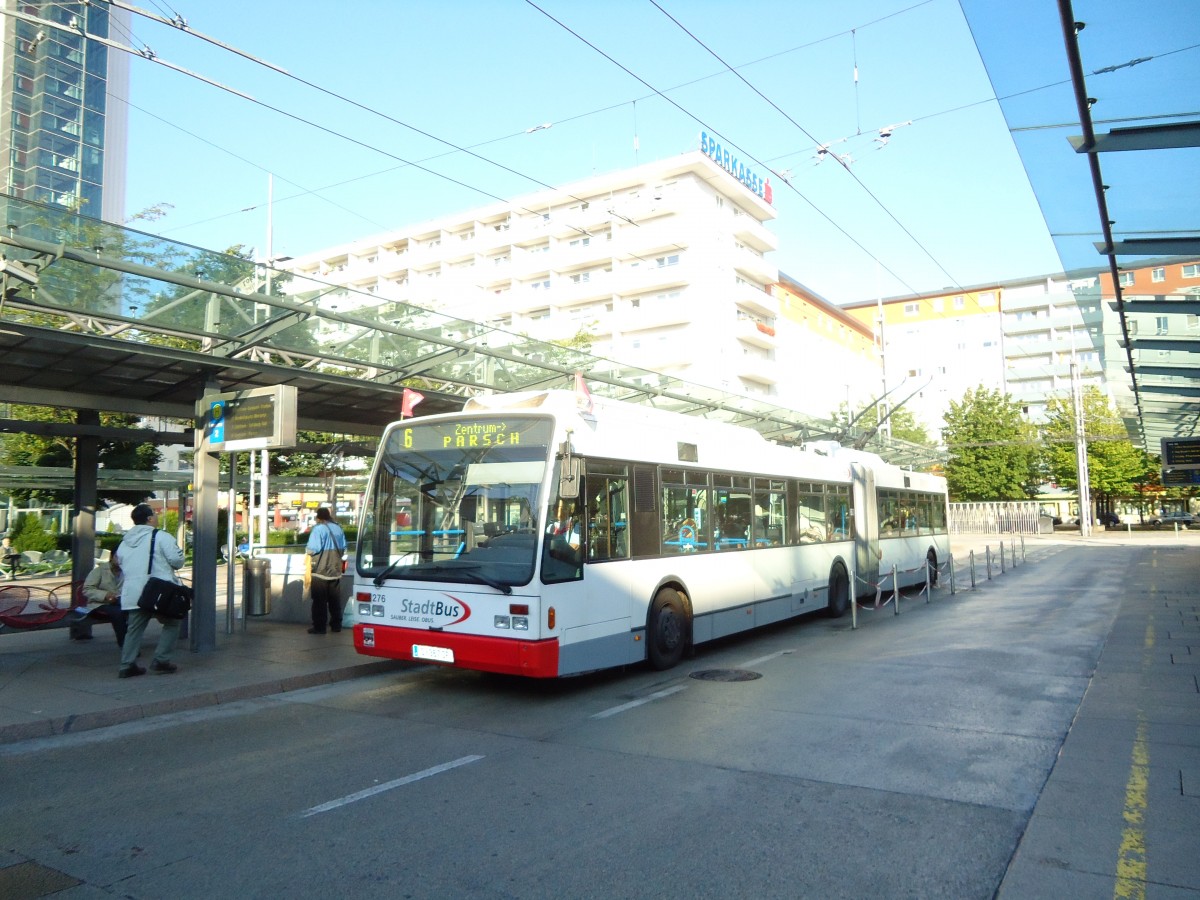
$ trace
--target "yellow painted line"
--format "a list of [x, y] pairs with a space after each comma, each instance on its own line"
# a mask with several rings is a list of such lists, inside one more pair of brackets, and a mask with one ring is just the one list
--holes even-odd
[[[1123, 817], [1125, 822], [1116, 867], [1116, 881], [1113, 894], [1114, 900], [1145, 900], [1147, 872], [1147, 855], [1145, 841], [1145, 814], [1147, 806], [1150, 761], [1149, 752], [1148, 725], [1143, 711], [1139, 710], [1136, 734], [1131, 756], [1131, 765], [1126, 787]], [[1143, 649], [1143, 670], [1149, 665], [1155, 639], [1154, 625], [1152, 617], [1147, 626]]]
[[1127, 783], [1123, 816], [1125, 823], [1116, 866], [1117, 879], [1114, 889], [1114, 900], [1144, 900], [1147, 874], [1147, 857], [1145, 843], [1145, 813], [1147, 801], [1149, 773], [1149, 749], [1147, 735], [1147, 724], [1140, 718], [1133, 748], [1131, 768]]

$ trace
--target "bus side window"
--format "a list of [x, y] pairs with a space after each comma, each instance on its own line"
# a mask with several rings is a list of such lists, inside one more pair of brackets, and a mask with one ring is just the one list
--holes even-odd
[[591, 475], [588, 482], [594, 489], [589, 491], [588, 518], [588, 561], [601, 561], [613, 559], [625, 559], [629, 557], [628, 520], [628, 478], [622, 475], [597, 476]]
[[684, 486], [664, 485], [662, 491], [663, 548], [665, 553], [687, 553], [703, 551], [708, 548], [707, 531], [706, 503], [700, 498], [707, 493], [706, 489], [698, 489]]
[[786, 529], [787, 518], [786, 509], [786, 484], [782, 480], [755, 479], [755, 522], [754, 545], [758, 547], [771, 546], [783, 546], [787, 540]]

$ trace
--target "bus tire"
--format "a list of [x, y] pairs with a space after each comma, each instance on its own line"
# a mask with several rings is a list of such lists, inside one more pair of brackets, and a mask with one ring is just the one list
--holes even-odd
[[929, 584], [937, 587], [939, 574], [936, 551], [931, 547], [927, 552], [927, 562], [929, 577]]
[[672, 668], [680, 662], [686, 649], [689, 630], [686, 612], [682, 596], [676, 589], [665, 587], [658, 591], [651, 606], [647, 626], [647, 654], [653, 668], [660, 671]]
[[828, 593], [829, 603], [827, 609], [827, 615], [831, 618], [839, 618], [849, 611], [851, 599], [849, 579], [846, 570], [840, 562], [834, 564], [830, 574]]

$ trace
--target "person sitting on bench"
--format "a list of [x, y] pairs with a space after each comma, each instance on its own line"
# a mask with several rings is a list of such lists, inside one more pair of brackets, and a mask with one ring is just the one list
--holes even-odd
[[70, 625], [70, 639], [80, 641], [92, 639], [92, 625], [97, 621], [111, 621], [119, 648], [123, 647], [127, 626], [127, 614], [120, 606], [121, 577], [115, 554], [106, 562], [100, 562], [87, 576], [80, 591], [79, 605], [88, 604], [87, 612], [74, 618]]

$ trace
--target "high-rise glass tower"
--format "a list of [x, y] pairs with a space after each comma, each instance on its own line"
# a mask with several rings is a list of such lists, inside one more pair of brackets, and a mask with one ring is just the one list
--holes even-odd
[[0, 163], [4, 193], [16, 198], [41, 202], [118, 224], [124, 221], [125, 173], [129, 68], [128, 55], [85, 36], [92, 35], [128, 44], [129, 14], [101, 2], [72, 2], [61, 0], [0, 0], [2, 35], [0, 45]]

